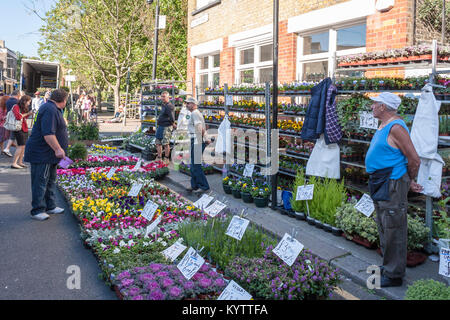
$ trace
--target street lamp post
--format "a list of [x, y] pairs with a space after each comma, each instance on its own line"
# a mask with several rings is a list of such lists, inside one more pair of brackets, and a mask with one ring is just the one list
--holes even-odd
[[[155, 16], [155, 22], [154, 41], [153, 60], [152, 77], [152, 81], [156, 79], [157, 55], [158, 49], [158, 39], [159, 19], [159, 0], [156, 1]], [[149, 5], [153, 3], [153, 0], [146, 0]]]

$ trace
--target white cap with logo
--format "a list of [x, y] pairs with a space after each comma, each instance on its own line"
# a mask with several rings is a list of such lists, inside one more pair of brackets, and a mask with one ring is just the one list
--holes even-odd
[[382, 92], [379, 96], [370, 98], [371, 100], [382, 103], [393, 109], [397, 110], [398, 108], [401, 103], [401, 99], [395, 94], [388, 92]]

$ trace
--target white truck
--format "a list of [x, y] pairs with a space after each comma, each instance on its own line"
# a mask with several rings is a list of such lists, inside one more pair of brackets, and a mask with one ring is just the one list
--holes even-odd
[[60, 67], [59, 63], [43, 61], [28, 59], [22, 59], [21, 71], [20, 86], [20, 90], [23, 90], [29, 95], [33, 97], [38, 88], [47, 88], [54, 89], [59, 88], [60, 78]]

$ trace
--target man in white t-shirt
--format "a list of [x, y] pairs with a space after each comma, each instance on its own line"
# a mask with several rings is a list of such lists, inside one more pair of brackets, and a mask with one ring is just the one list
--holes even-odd
[[204, 118], [202, 114], [198, 109], [198, 101], [194, 98], [191, 97], [184, 101], [187, 103], [187, 108], [191, 113], [185, 117], [188, 119], [188, 130], [191, 142], [191, 162], [190, 166], [191, 180], [191, 187], [186, 188], [189, 191], [200, 191], [204, 192], [210, 189], [208, 182], [202, 168], [202, 154], [206, 146], [210, 142], [206, 137], [206, 128]]

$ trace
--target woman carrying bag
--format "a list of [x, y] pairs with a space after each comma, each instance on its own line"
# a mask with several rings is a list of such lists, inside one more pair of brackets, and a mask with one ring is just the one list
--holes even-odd
[[23, 164], [23, 161], [25, 146], [28, 136], [28, 127], [26, 119], [32, 114], [32, 111], [29, 111], [29, 107], [32, 101], [29, 96], [26, 95], [21, 97], [18, 103], [11, 109], [17, 121], [21, 121], [21, 126], [20, 130], [12, 132], [17, 142], [17, 148], [13, 158], [13, 162], [10, 168], [16, 169], [20, 169], [27, 168], [27, 166]]

